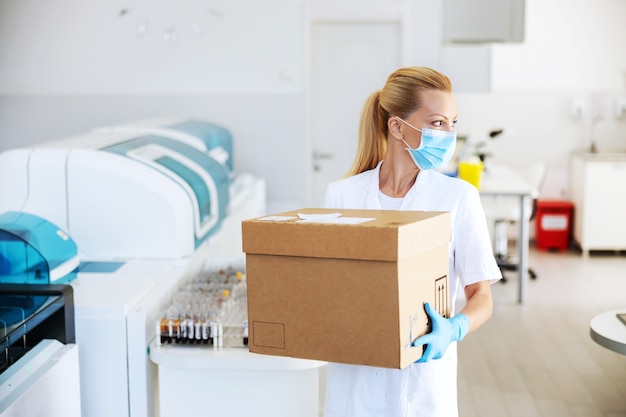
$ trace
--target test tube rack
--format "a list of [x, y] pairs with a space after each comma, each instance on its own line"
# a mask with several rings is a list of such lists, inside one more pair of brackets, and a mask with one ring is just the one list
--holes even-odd
[[247, 288], [244, 268], [227, 267], [207, 270], [179, 288], [172, 298], [172, 302], [166, 309], [156, 324], [157, 332], [157, 345], [172, 344], [192, 346], [207, 346], [215, 348], [228, 347], [246, 347], [248, 342], [247, 301]]

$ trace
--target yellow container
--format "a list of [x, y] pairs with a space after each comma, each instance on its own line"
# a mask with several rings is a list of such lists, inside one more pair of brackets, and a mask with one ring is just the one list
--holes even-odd
[[470, 183], [474, 185], [478, 189], [480, 189], [481, 178], [483, 169], [483, 165], [482, 162], [462, 161], [458, 163], [458, 177], [465, 180]]

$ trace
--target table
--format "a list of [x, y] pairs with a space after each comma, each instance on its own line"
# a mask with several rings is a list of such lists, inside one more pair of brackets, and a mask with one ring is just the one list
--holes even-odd
[[519, 259], [518, 262], [518, 302], [522, 303], [526, 300], [528, 277], [529, 231], [531, 199], [538, 194], [537, 186], [532, 184], [519, 172], [503, 166], [490, 165], [481, 178], [480, 194], [484, 196], [493, 196], [516, 197], [519, 201], [519, 216], [518, 225], [519, 229], [517, 246]]
[[605, 312], [597, 315], [590, 320], [590, 335], [593, 340], [600, 345], [615, 352], [626, 355], [626, 325], [617, 318], [616, 314], [621, 313], [626, 314], [626, 308], [624, 308]]

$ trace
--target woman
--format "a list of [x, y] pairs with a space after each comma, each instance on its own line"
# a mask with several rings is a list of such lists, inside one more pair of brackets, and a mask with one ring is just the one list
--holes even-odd
[[426, 303], [425, 308], [432, 324], [432, 332], [413, 341], [415, 346], [426, 346], [420, 361], [400, 370], [330, 363], [328, 369], [325, 417], [407, 416], [432, 417], [458, 416], [456, 385], [456, 342], [485, 323], [493, 312], [490, 285], [502, 277], [493, 256], [486, 220], [476, 188], [465, 181], [438, 173], [434, 169], [448, 161], [454, 152], [456, 137], [454, 129], [457, 118], [456, 103], [448, 77], [428, 67], [400, 68], [390, 75], [383, 89], [373, 93], [367, 100], [361, 114], [357, 155], [347, 176], [328, 185], [324, 199], [324, 207], [336, 208], [435, 211], [448, 211], [452, 213], [452, 235], [450, 247], [450, 281], [452, 306], [460, 286], [464, 289], [466, 302], [460, 313], [448, 319], [441, 316]]

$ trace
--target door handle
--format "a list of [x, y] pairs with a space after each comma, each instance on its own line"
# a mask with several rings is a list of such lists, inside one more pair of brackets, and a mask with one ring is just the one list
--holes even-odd
[[333, 154], [329, 153], [326, 153], [317, 151], [313, 151], [312, 157], [313, 155], [313, 160], [316, 161], [326, 159], [331, 159], [333, 158]]

